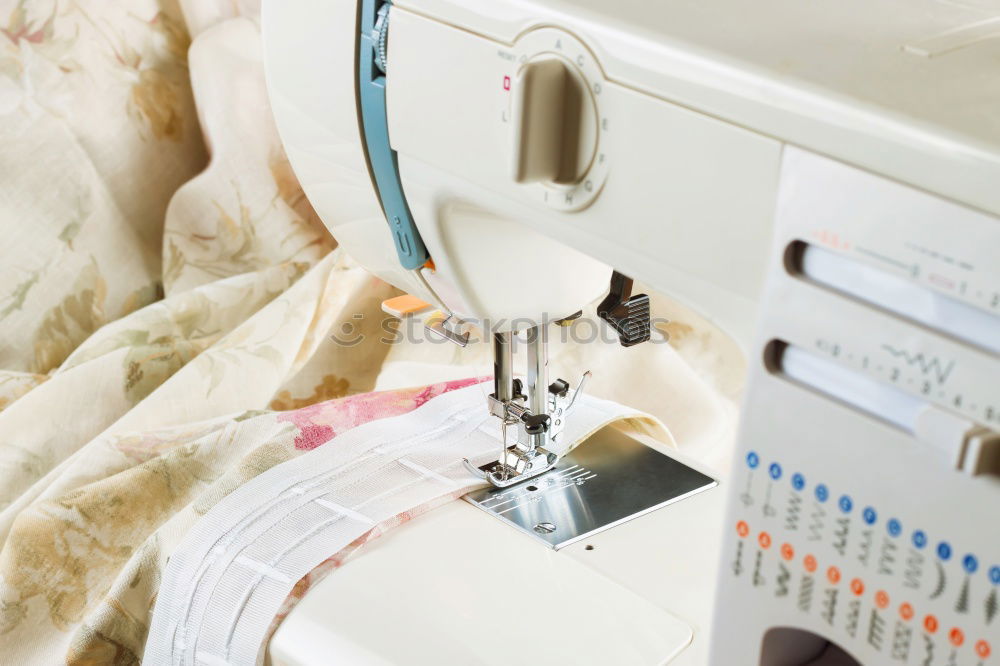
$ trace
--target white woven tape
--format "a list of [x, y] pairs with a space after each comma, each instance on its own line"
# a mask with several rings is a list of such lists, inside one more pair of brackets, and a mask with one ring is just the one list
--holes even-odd
[[[446, 496], [461, 494], [481, 484], [460, 462], [466, 457], [478, 466], [497, 456], [500, 444], [497, 422], [487, 415], [481, 386], [472, 386], [442, 395], [406, 415], [366, 423], [297, 458], [266, 471], [222, 499], [194, 527], [171, 556], [158, 595], [144, 657], [145, 664], [184, 665], [257, 664], [270, 624], [297, 581], [380, 523]], [[613, 403], [584, 396], [578, 403], [562, 437], [573, 444], [613, 420], [643, 415]]]

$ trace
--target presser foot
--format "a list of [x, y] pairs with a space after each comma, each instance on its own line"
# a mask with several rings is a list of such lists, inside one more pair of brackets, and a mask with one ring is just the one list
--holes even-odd
[[508, 448], [504, 457], [505, 461], [496, 460], [476, 468], [467, 459], [463, 459], [463, 463], [470, 472], [489, 482], [494, 488], [506, 488], [539, 476], [554, 468], [558, 462], [558, 457], [553, 453], [537, 448], [530, 457], [516, 445]]

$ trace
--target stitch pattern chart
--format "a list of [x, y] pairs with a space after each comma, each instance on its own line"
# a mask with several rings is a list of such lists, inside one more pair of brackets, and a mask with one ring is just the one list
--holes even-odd
[[833, 588], [827, 588], [824, 592], [824, 598], [822, 603], [823, 609], [821, 615], [828, 625], [833, 625], [836, 612], [838, 593], [837, 589]]
[[944, 363], [941, 359], [934, 357], [930, 358], [921, 353], [913, 354], [904, 349], [899, 349], [887, 344], [883, 344], [882, 348], [895, 358], [902, 359], [907, 365], [919, 368], [924, 375], [929, 375], [936, 380], [938, 384], [942, 384], [946, 382], [955, 365], [954, 360]]
[[799, 610], [805, 613], [809, 612], [811, 608], [815, 582], [814, 577], [809, 575], [803, 575], [801, 580], [798, 598], [798, 606]]
[[905, 562], [904, 576], [904, 580], [903, 584], [907, 587], [916, 590], [920, 587], [924, 558], [922, 554], [914, 548], [910, 548]]
[[794, 490], [790, 492], [786, 510], [785, 525], [785, 529], [789, 531], [797, 531], [799, 525], [802, 508], [801, 507], [803, 501], [801, 495]]
[[935, 561], [935, 565], [937, 574], [937, 583], [933, 589], [929, 598], [933, 600], [939, 598], [943, 593], [946, 587], [947, 580], [945, 574], [944, 568], [940, 562]]
[[879, 574], [889, 576], [893, 575], [895, 566], [896, 559], [895, 554], [897, 546], [894, 542], [887, 538], [883, 540], [880, 558], [878, 562], [878, 570]]
[[850, 518], [842, 517], [836, 519], [836, 528], [833, 534], [833, 546], [840, 556], [845, 556], [847, 545], [850, 522]]
[[882, 650], [885, 633], [885, 620], [878, 611], [873, 609], [870, 615], [867, 637], [867, 643], [877, 650]]
[[808, 527], [809, 537], [809, 541], [818, 541], [822, 539], [822, 530], [824, 523], [825, 512], [819, 502], [813, 502], [813, 510], [810, 516], [810, 523]]
[[848, 635], [853, 638], [856, 637], [860, 619], [861, 603], [860, 599], [852, 599], [848, 604], [848, 611], [845, 623], [845, 629]]
[[775, 595], [778, 597], [783, 597], [788, 595], [789, 591], [789, 581], [791, 577], [791, 573], [784, 563], [779, 563], [779, 573], [776, 579], [776, 590]]
[[913, 630], [902, 621], [898, 619], [895, 624], [891, 654], [892, 659], [904, 662], [908, 661]]
[[765, 585], [766, 581], [761, 572], [763, 557], [763, 551], [757, 550], [752, 577], [754, 587], [759, 587]]
[[735, 576], [740, 576], [744, 569], [742, 562], [744, 548], [743, 541], [737, 541], [737, 550], [735, 558], [732, 565], [732, 569]]
[[867, 567], [870, 560], [873, 544], [874, 533], [872, 529], [867, 529], [862, 532], [862, 538], [860, 544], [860, 551], [858, 557], [859, 562], [866, 567]]
[[924, 655], [922, 663], [921, 661], [922, 666], [932, 666], [934, 658], [935, 643], [927, 633], [921, 634], [924, 645]]
[[[906, 523], [921, 517], [894, 514], [845, 494], [822, 482], [811, 484], [807, 494], [805, 478], [799, 471], [788, 475], [772, 462], [758, 457], [754, 462], [769, 478], [758, 484], [752, 502], [755, 514], [738, 521], [732, 575], [747, 580], [748, 590], [767, 590], [774, 604], [787, 606], [790, 612], [801, 615], [806, 626], [822, 624], [831, 640], [839, 640], [864, 663], [893, 663], [908, 666], [925, 663], [934, 666], [991, 666], [991, 647], [986, 627], [1000, 615], [1000, 565], [982, 566], [977, 555], [956, 549], [962, 544], [938, 538]], [[755, 507], [772, 504], [779, 495], [785, 499], [777, 521]], [[741, 576], [749, 547], [754, 553], [750, 577]]]
[[956, 612], [964, 614], [969, 613], [969, 603], [970, 589], [969, 591], [970, 582], [968, 578], [966, 578], [963, 583], [955, 607]]

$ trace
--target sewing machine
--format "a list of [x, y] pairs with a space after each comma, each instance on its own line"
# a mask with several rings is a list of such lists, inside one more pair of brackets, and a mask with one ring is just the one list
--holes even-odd
[[[460, 345], [474, 329], [492, 337], [495, 381], [484, 404], [505, 434], [496, 462], [479, 469], [485, 488], [391, 533], [310, 592], [278, 630], [269, 649], [274, 663], [409, 663], [940, 664], [990, 664], [1000, 658], [1000, 535], [994, 521], [1000, 498], [1000, 177], [1000, 6], [991, 1], [855, 0], [815, 3], [790, 0], [639, 3], [413, 0], [265, 1], [262, 24], [272, 108], [290, 159], [309, 199], [341, 245], [372, 272], [439, 310], [426, 326]], [[625, 354], [650, 336], [648, 296], [632, 293], [635, 279], [694, 308], [743, 345], [749, 368], [732, 468], [722, 477], [693, 460], [609, 430], [560, 457], [562, 427], [583, 384], [547, 376], [546, 335], [591, 303], [619, 336]], [[521, 503], [520, 499], [581, 468], [586, 481]], [[520, 502], [514, 513], [491, 510], [499, 499]], [[524, 373], [516, 372], [514, 341], [523, 342]]]

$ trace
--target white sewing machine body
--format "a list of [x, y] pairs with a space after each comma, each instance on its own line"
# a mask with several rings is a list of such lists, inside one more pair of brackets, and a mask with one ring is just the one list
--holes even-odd
[[[732, 472], [718, 487], [554, 552], [464, 503], [455, 503], [388, 536], [312, 592], [277, 631], [270, 654], [279, 663], [323, 663], [335, 653], [356, 663], [510, 663], [504, 642], [521, 654], [570, 663], [796, 664], [833, 656], [828, 640], [861, 663], [990, 663], [999, 647], [1000, 537], [988, 520], [1000, 501], [997, 452], [1000, 411], [1000, 81], [996, 75], [1000, 6], [885, 0], [803, 4], [795, 0], [640, 3], [400, 0], [389, 11], [384, 116], [405, 199], [433, 265], [404, 270], [373, 179], [358, 101], [359, 3], [312, 0], [264, 5], [263, 25], [272, 107], [292, 164], [311, 202], [344, 248], [381, 278], [461, 316], [512, 327], [567, 316], [604, 294], [612, 267], [698, 310], [745, 345], [750, 369]], [[487, 574], [513, 562], [556, 584], [557, 595], [532, 582], [527, 592], [498, 593]], [[379, 616], [401, 625], [399, 641], [387, 641], [371, 625]]]

